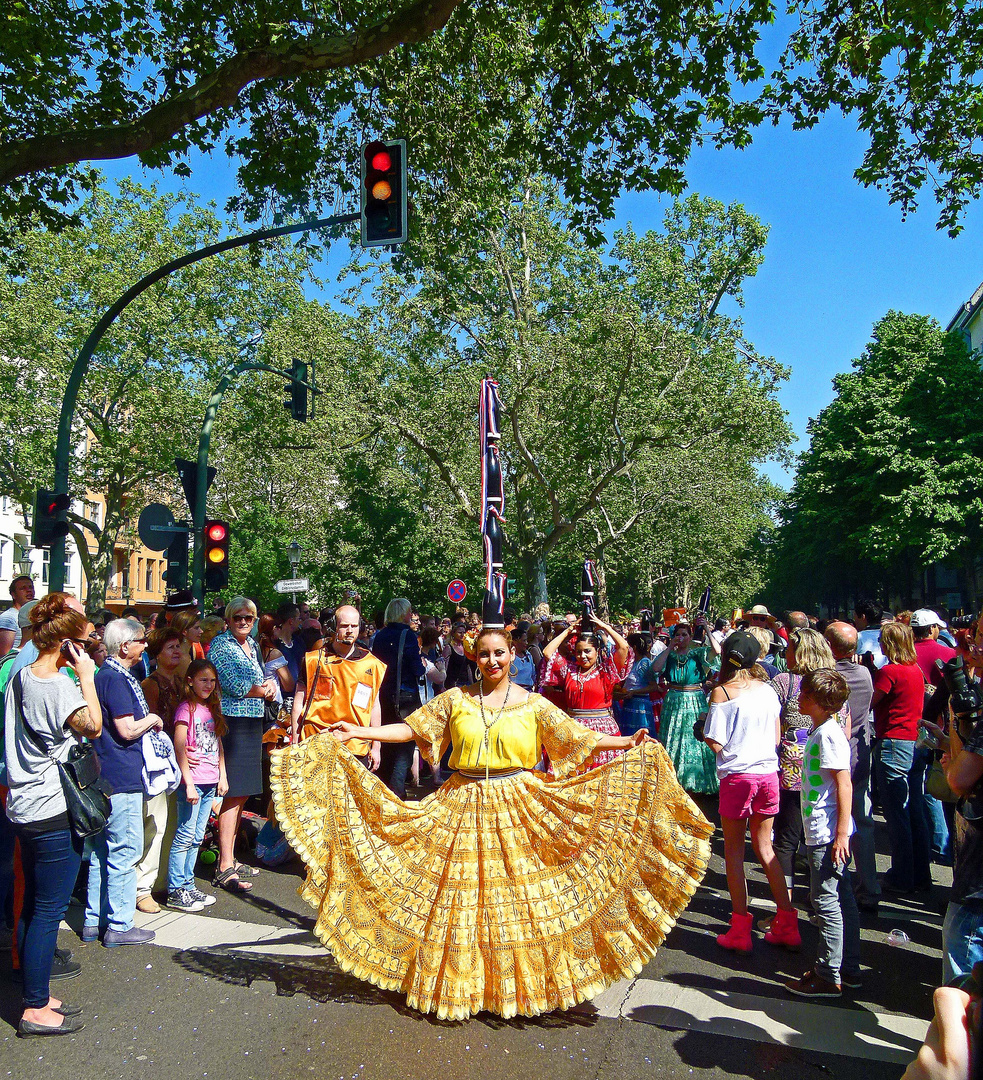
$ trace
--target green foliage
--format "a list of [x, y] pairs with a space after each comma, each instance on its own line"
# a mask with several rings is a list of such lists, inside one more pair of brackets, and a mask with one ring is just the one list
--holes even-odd
[[595, 0], [508, 5], [497, 0], [412, 0], [395, 7], [349, 0], [327, 6], [284, 0], [273, 11], [266, 2], [127, 0], [47, 0], [42, 16], [24, 0], [14, 0], [4, 9], [0, 52], [0, 218], [12, 229], [35, 221], [57, 226], [95, 182], [87, 161], [138, 155], [144, 165], [187, 176], [189, 150], [221, 148], [241, 161], [236, 207], [254, 221], [266, 210], [301, 216], [354, 186], [358, 146], [367, 135], [397, 133], [410, 139], [416, 203], [428, 213], [462, 191], [480, 208], [530, 175], [543, 175], [560, 184], [576, 218], [595, 225], [609, 215], [622, 189], [680, 192], [691, 148], [707, 141], [745, 147], [762, 121], [791, 115], [796, 126], [809, 127], [831, 108], [854, 114], [871, 143], [857, 178], [881, 186], [907, 211], [924, 185], [931, 184], [942, 207], [941, 223], [955, 230], [966, 203], [978, 196], [983, 175], [975, 146], [982, 104], [983, 19], [977, 5], [909, 0], [884, 8], [858, 0], [788, 0], [789, 45], [767, 81], [759, 54], [761, 34], [777, 17], [773, 0], [727, 5], [708, 0], [669, 5], [651, 0], [620, 6]]
[[[569, 228], [567, 210], [546, 188], [536, 187], [474, 222], [484, 241], [478, 252], [448, 253], [440, 224], [434, 219], [409, 254], [380, 271], [370, 305], [361, 306], [355, 323], [361, 335], [358, 354], [330, 377], [334, 386], [348, 389], [347, 409], [375, 434], [355, 451], [380, 480], [386, 502], [405, 498], [408, 514], [435, 530], [451, 556], [438, 580], [461, 576], [461, 567], [480, 555], [478, 528], [478, 455], [475, 411], [481, 377], [491, 372], [501, 383], [506, 431], [502, 443], [510, 572], [521, 581], [520, 598], [530, 606], [548, 599], [546, 578], [588, 554], [602, 561], [647, 520], [658, 535], [677, 535], [676, 505], [691, 505], [702, 523], [731, 504], [709, 494], [719, 482], [750, 492], [749, 503], [760, 511], [763, 495], [752, 465], [784, 452], [790, 434], [774, 393], [785, 371], [743, 339], [740, 320], [717, 311], [724, 296], [740, 303], [742, 281], [760, 265], [765, 229], [742, 209], [692, 197], [667, 214], [664, 232], [637, 237], [628, 230], [602, 259]], [[742, 522], [736, 513], [728, 525], [739, 544], [747, 543], [760, 518], [750, 511]], [[693, 571], [702, 574], [712, 552]]]
[[770, 553], [771, 592], [787, 591], [786, 603], [836, 599], [857, 591], [872, 592], [871, 583], [890, 578], [899, 592], [910, 595], [911, 575], [929, 563], [951, 557], [965, 564], [975, 556], [983, 510], [979, 484], [979, 463], [983, 447], [979, 418], [983, 404], [983, 371], [959, 334], [946, 334], [932, 318], [891, 311], [875, 325], [871, 341], [850, 372], [834, 378], [835, 400], [809, 425], [810, 447], [800, 460], [795, 482], [783, 510], [784, 524]]
[[[70, 515], [73, 536], [80, 551], [92, 606], [100, 606], [112, 569], [118, 539], [131, 543], [136, 516], [147, 501], [164, 499], [184, 513], [173, 463], [174, 456], [194, 457], [206, 398], [221, 372], [256, 349], [267, 323], [305, 305], [299, 282], [305, 268], [301, 254], [273, 244], [260, 255], [243, 250], [206, 260], [150, 288], [128, 307], [103, 338], [85, 378], [76, 414], [70, 495], [83, 501], [92, 491], [106, 496], [105, 517], [98, 523], [83, 515]], [[79, 209], [80, 224], [58, 234], [40, 228], [24, 235], [19, 269], [0, 272], [0, 431], [8, 451], [0, 462], [0, 491], [27, 508], [37, 487], [50, 485], [53, 473], [54, 433], [68, 375], [80, 347], [100, 315], [139, 278], [172, 258], [217, 239], [221, 228], [214, 214], [193, 202], [126, 182], [115, 193], [99, 188]]]

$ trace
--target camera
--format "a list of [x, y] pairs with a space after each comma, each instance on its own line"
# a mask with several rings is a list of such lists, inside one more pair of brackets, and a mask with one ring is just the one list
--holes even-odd
[[970, 614], [955, 616], [950, 619], [949, 625], [951, 630], [970, 629], [977, 623], [977, 616]]
[[962, 656], [957, 656], [943, 663], [940, 659], [935, 661], [949, 695], [949, 700], [958, 728], [960, 738], [964, 740], [972, 736], [978, 721], [983, 715], [983, 692], [979, 683], [972, 681], [968, 678]]

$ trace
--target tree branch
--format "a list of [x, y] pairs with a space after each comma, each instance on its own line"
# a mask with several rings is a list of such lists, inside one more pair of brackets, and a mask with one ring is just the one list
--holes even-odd
[[240, 52], [194, 84], [153, 106], [130, 122], [86, 130], [69, 130], [6, 142], [0, 154], [0, 185], [22, 176], [86, 160], [102, 160], [126, 157], [153, 149], [193, 123], [235, 104], [241, 92], [255, 81], [288, 79], [310, 72], [353, 67], [389, 53], [401, 45], [421, 42], [442, 29], [461, 0], [418, 0], [398, 13], [355, 34], [310, 39], [302, 38]]

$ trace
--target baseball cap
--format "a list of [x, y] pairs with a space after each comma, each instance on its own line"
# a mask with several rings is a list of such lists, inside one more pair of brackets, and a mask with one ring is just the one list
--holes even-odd
[[18, 628], [23, 629], [31, 625], [30, 614], [32, 610], [39, 601], [37, 600], [31, 600], [22, 605], [18, 612], [17, 620]]
[[759, 659], [761, 652], [761, 647], [757, 639], [750, 634], [743, 631], [736, 631], [727, 638], [722, 645], [721, 654], [722, 666], [726, 665], [741, 670], [751, 669]]
[[911, 618], [911, 626], [914, 628], [924, 628], [934, 626], [944, 627], [945, 624], [934, 610], [924, 608], [913, 611]]

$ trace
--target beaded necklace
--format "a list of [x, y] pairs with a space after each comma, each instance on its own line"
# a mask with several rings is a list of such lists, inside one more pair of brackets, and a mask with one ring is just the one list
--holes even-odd
[[483, 737], [484, 753], [486, 764], [486, 780], [489, 780], [489, 745], [490, 731], [500, 719], [508, 701], [512, 683], [508, 680], [505, 696], [497, 715], [489, 722], [486, 717], [483, 702], [483, 687], [479, 682], [479, 704], [482, 721], [485, 729]]

